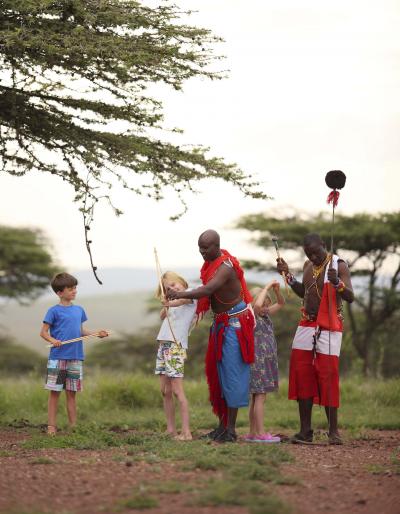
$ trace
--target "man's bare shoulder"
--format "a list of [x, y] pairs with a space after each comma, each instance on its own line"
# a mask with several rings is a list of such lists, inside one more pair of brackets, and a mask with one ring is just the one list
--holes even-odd
[[233, 266], [231, 262], [229, 261], [223, 261], [216, 271], [216, 274], [223, 275], [227, 277], [232, 276], [230, 275], [235, 274]]

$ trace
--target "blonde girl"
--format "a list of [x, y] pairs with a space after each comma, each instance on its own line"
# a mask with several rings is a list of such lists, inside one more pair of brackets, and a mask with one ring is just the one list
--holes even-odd
[[[178, 440], [192, 440], [192, 435], [190, 430], [188, 402], [183, 389], [184, 367], [188, 345], [189, 332], [196, 312], [196, 300], [185, 299], [165, 300], [164, 292], [168, 290], [181, 291], [188, 289], [188, 284], [184, 278], [172, 271], [167, 271], [162, 276], [163, 291], [159, 285], [156, 295], [163, 305], [160, 315], [162, 322], [157, 338], [159, 345], [157, 354], [155, 374], [160, 376], [160, 384], [167, 424], [167, 433], [173, 436]], [[174, 395], [178, 401], [181, 415], [181, 432], [178, 436], [176, 429]]]
[[[267, 393], [278, 390], [278, 371], [277, 348], [272, 322], [270, 316], [279, 311], [284, 305], [285, 301], [280, 291], [279, 281], [273, 280], [263, 288], [256, 288], [251, 291], [253, 298], [253, 307], [256, 320], [256, 325], [254, 333], [255, 355], [255, 360], [251, 368], [250, 390], [251, 398], [249, 413], [250, 428], [250, 432], [244, 439], [250, 442], [275, 443], [280, 442], [280, 438], [272, 435], [264, 430], [264, 405]], [[273, 303], [269, 293], [272, 288], [276, 301]]]

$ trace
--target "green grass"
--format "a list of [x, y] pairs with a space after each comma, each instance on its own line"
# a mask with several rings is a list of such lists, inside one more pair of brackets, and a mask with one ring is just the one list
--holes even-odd
[[55, 460], [47, 457], [38, 457], [29, 461], [29, 464], [34, 465], [44, 465], [55, 464], [56, 462]]
[[200, 493], [191, 504], [197, 505], [202, 507], [209, 506], [213, 507], [224, 506], [238, 506], [247, 507], [250, 514], [286, 514], [291, 511], [283, 502], [268, 491], [263, 483], [246, 480], [219, 479], [221, 480], [213, 480], [209, 482], [204, 492]]
[[162, 494], [178, 494], [186, 492], [192, 492], [197, 488], [193, 484], [178, 480], [164, 480], [164, 479], [156, 483], [152, 483], [148, 485], [151, 493]]
[[[178, 463], [181, 472], [198, 470], [202, 472], [190, 481], [177, 480], [155, 481], [143, 485], [143, 491], [146, 497], [157, 494], [177, 494], [188, 493], [187, 506], [202, 506], [235, 505], [247, 507], [250, 514], [284, 514], [289, 511], [282, 502], [271, 494], [269, 484], [284, 484], [291, 485], [296, 482], [285, 478], [280, 471], [281, 464], [293, 460], [284, 447], [273, 446], [237, 444], [217, 445], [198, 440], [185, 444], [178, 444], [170, 438], [151, 434], [122, 435], [127, 455], [134, 461], [146, 462], [155, 465], [164, 465], [168, 463]], [[136, 505], [136, 496], [130, 505]]]
[[[123, 430], [131, 429], [142, 431], [161, 432], [166, 428], [157, 378], [153, 376], [131, 375], [116, 375], [102, 373], [89, 376], [85, 381], [84, 392], [78, 394], [78, 413], [80, 424], [95, 423], [101, 426], [115, 426]], [[354, 378], [342, 380], [339, 420], [342, 427], [354, 431], [368, 429], [400, 429], [400, 379], [380, 380], [368, 380]], [[43, 383], [40, 379], [30, 378], [19, 380], [5, 378], [0, 385], [0, 426], [14, 425], [16, 429], [30, 424], [38, 426], [46, 422], [48, 393], [43, 389]], [[280, 390], [277, 394], [268, 394], [266, 408], [266, 429], [279, 431], [285, 430], [290, 432], [298, 428], [297, 404], [287, 400], [287, 381], [282, 379]], [[195, 381], [185, 380], [185, 389], [191, 407], [191, 422], [194, 430], [205, 430], [217, 423], [209, 408], [207, 388], [205, 381]], [[314, 428], [326, 429], [325, 409], [315, 406], [313, 416]], [[248, 426], [247, 409], [240, 409], [237, 426], [240, 432], [246, 432]], [[60, 399], [58, 424], [61, 428], [67, 426], [64, 394]]]
[[385, 474], [392, 475], [400, 475], [400, 446], [392, 452], [389, 464], [383, 465], [371, 464], [367, 466], [367, 470], [371, 473], [377, 475]]
[[[157, 496], [184, 494], [187, 505], [200, 507], [239, 506], [247, 509], [250, 514], [288, 514], [288, 507], [270, 492], [274, 485], [284, 484], [289, 487], [298, 482], [282, 473], [282, 464], [292, 460], [284, 445], [235, 444], [217, 445], [198, 439], [188, 443], [178, 443], [162, 433], [166, 427], [157, 378], [152, 376], [132, 375], [90, 375], [85, 384], [85, 391], [78, 395], [78, 427], [68, 431], [64, 395], [61, 399], [58, 422], [61, 431], [51, 439], [43, 431], [47, 415], [47, 394], [40, 380], [32, 378], [21, 380], [4, 379], [0, 386], [0, 428], [27, 435], [17, 444], [29, 450], [52, 448], [73, 448], [77, 450], [114, 450], [110, 458], [133, 467], [142, 462], [150, 464], [154, 478], [151, 482], [144, 483], [127, 498], [120, 498], [115, 505], [115, 511], [128, 510], [143, 510], [157, 507]], [[370, 429], [400, 429], [400, 380], [370, 381], [354, 378], [342, 381], [342, 406], [340, 410], [340, 421], [348, 438], [362, 440], [371, 438]], [[282, 380], [279, 393], [268, 395], [266, 407], [266, 429], [289, 433], [298, 428], [297, 403], [287, 401], [287, 380]], [[217, 424], [209, 406], [206, 382], [186, 380], [185, 389], [189, 400], [192, 428], [195, 435]], [[399, 450], [393, 453], [390, 466], [369, 466], [368, 471], [375, 474], [400, 472]], [[174, 463], [178, 471], [190, 474], [188, 480], [175, 479], [163, 480], [165, 465]], [[326, 430], [325, 410], [316, 406], [313, 415], [313, 421], [317, 434]], [[247, 409], [241, 409], [238, 418], [238, 432], [243, 433], [248, 431]], [[33, 465], [46, 465], [56, 463], [51, 458], [38, 456], [29, 462]], [[12, 457], [14, 452], [2, 451], [0, 457]]]
[[142, 493], [138, 493], [127, 499], [118, 501], [118, 505], [119, 509], [123, 510], [127, 509], [138, 510], [143, 510], [158, 507], [158, 502], [156, 498], [147, 495]]
[[116, 447], [121, 445], [121, 436], [110, 431], [105, 428], [94, 423], [81, 425], [69, 433], [65, 434], [60, 434], [55, 437], [50, 437], [45, 434], [34, 434], [24, 442], [20, 444], [25, 448], [30, 449], [57, 448], [73, 448], [79, 450], [91, 450], [106, 449], [112, 447]]

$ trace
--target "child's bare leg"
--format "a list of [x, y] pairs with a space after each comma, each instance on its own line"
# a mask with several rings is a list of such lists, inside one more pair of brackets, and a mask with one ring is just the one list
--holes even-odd
[[262, 393], [258, 393], [260, 394], [255, 394], [254, 407], [255, 432], [256, 435], [262, 435], [264, 432], [264, 405], [266, 397], [266, 394]]
[[172, 435], [176, 435], [175, 416], [175, 408], [172, 391], [171, 379], [165, 375], [160, 375], [160, 389], [163, 397], [163, 401], [164, 411], [166, 416], [167, 426], [167, 433]]
[[76, 403], [76, 392], [74, 391], [66, 390], [66, 399], [67, 411], [69, 423], [70, 426], [73, 427], [76, 425], [77, 416]]
[[189, 408], [187, 399], [184, 392], [183, 385], [183, 378], [171, 378], [172, 386], [172, 390], [174, 394], [177, 398], [179, 403], [181, 418], [182, 427], [180, 439], [185, 440], [191, 440], [192, 438], [190, 429], [189, 412]]
[[48, 402], [48, 431], [47, 429], [48, 434], [56, 434], [56, 422], [58, 403], [60, 392], [58, 391], [50, 391]]
[[250, 432], [249, 430], [250, 435], [256, 435], [255, 420], [255, 414], [254, 410], [255, 406], [255, 394], [251, 394], [251, 397], [249, 409], [249, 416]]

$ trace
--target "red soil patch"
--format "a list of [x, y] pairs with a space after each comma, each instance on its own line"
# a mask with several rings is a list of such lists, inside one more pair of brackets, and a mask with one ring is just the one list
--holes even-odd
[[[128, 498], [135, 493], [147, 493], [139, 486], [144, 483], [156, 483], [165, 480], [176, 480], [194, 485], [207, 478], [215, 476], [215, 472], [193, 471], [181, 471], [179, 463], [160, 463], [132, 462], [124, 450], [116, 448], [103, 451], [62, 449], [28, 450], [21, 448], [19, 443], [30, 435], [3, 430], [0, 434], [0, 513], [32, 512], [65, 512], [76, 514], [88, 514], [122, 512], [134, 512], [128, 509], [116, 510], [120, 501]], [[274, 491], [286, 503], [291, 505], [293, 514], [318, 514], [322, 511], [338, 514], [398, 514], [400, 510], [400, 469], [393, 461], [400, 444], [399, 432], [370, 432], [368, 440], [351, 441], [340, 447], [284, 445], [295, 458], [295, 462], [282, 465], [282, 474], [299, 480], [298, 484], [274, 486]], [[158, 494], [159, 507], [142, 511], [152, 514], [246, 514], [248, 509], [233, 507], [207, 507], [189, 506], [191, 493], [187, 492], [183, 494]]]

